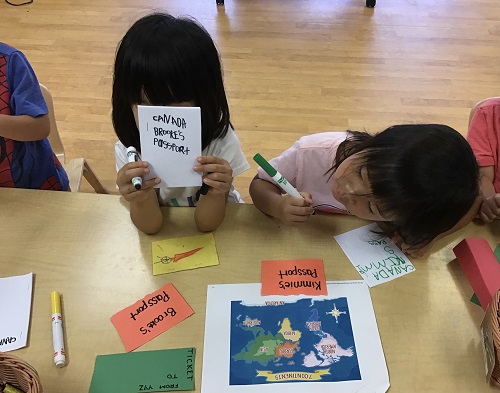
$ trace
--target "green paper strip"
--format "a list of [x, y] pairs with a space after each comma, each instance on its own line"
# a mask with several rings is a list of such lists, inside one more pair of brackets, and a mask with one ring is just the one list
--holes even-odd
[[194, 390], [195, 347], [178, 349], [135, 352], [118, 354], [100, 355], [96, 357], [95, 366], [89, 393], [137, 393], [147, 391], [157, 392]]

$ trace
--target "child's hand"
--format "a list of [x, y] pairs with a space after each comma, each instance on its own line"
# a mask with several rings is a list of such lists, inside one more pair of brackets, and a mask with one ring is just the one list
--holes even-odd
[[296, 225], [300, 223], [305, 222], [310, 216], [314, 210], [311, 206], [312, 202], [312, 198], [310, 194], [302, 191], [301, 195], [305, 197], [303, 198], [293, 197], [289, 195], [283, 196], [279, 206], [279, 211], [278, 218], [284, 223], [288, 225]]
[[404, 254], [408, 256], [415, 257], [421, 257], [425, 255], [430, 249], [432, 246], [434, 242], [433, 241], [428, 244], [422, 247], [409, 246], [405, 243], [401, 243], [400, 247]]
[[196, 165], [193, 169], [195, 172], [204, 173], [203, 179], [203, 183], [207, 184], [210, 188], [209, 193], [214, 194], [224, 194], [229, 192], [233, 181], [232, 173], [232, 169], [226, 160], [215, 156], [203, 156], [196, 158], [200, 165]]
[[137, 190], [131, 182], [134, 177], [141, 177], [149, 173], [148, 163], [144, 161], [139, 161], [125, 164], [117, 173], [117, 180], [116, 182], [120, 193], [128, 202], [137, 202], [139, 203], [147, 199], [149, 193], [154, 192], [154, 186], [160, 183], [160, 179], [156, 178], [145, 181], [142, 182], [142, 186], [140, 190]]
[[480, 211], [480, 217], [482, 221], [488, 223], [500, 217], [500, 194], [494, 194], [489, 197], [485, 198], [481, 206]]
[[429, 251], [433, 244], [434, 240], [422, 247], [410, 246], [404, 242], [399, 234], [395, 233], [390, 240], [395, 244], [402, 250], [405, 255], [413, 257], [421, 257], [425, 255]]

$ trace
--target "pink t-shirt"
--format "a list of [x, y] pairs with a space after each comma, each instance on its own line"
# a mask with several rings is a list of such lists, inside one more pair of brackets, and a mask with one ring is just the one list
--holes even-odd
[[[333, 197], [331, 186], [331, 172], [325, 174], [332, 166], [334, 161], [336, 152], [339, 144], [345, 140], [348, 134], [347, 132], [324, 132], [305, 136], [299, 139], [292, 147], [285, 151], [279, 156], [269, 161], [272, 166], [285, 177], [286, 180], [300, 192], [309, 192], [312, 197], [314, 209], [330, 212], [348, 214], [348, 212], [342, 204]], [[259, 178], [269, 181], [277, 185], [277, 183], [259, 167], [258, 172]]]
[[488, 166], [493, 166], [495, 175], [493, 184], [496, 192], [500, 194], [500, 170], [499, 166], [500, 148], [500, 98], [496, 98], [487, 101], [480, 105], [476, 110], [470, 125], [467, 139], [471, 146], [478, 162], [479, 166], [483, 167]]

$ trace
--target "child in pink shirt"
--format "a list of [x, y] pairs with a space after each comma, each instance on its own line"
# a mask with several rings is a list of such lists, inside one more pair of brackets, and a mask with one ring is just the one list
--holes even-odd
[[489, 222], [500, 217], [500, 172], [499, 168], [500, 148], [500, 98], [493, 98], [480, 103], [474, 112], [473, 116], [470, 123], [467, 139], [471, 146], [480, 167], [480, 188], [484, 199], [479, 212], [479, 217], [485, 222]]
[[384, 232], [389, 236], [402, 242], [401, 247], [408, 254], [419, 256], [426, 252], [435, 240], [464, 226], [473, 219], [481, 203], [479, 195], [478, 166], [470, 146], [458, 132], [446, 125], [396, 125], [374, 135], [361, 132], [330, 132], [304, 136], [289, 149], [269, 162], [303, 195], [304, 199], [285, 195], [276, 183], [260, 168], [250, 187], [250, 194], [255, 205], [263, 212], [279, 219], [286, 224], [296, 224], [306, 221], [314, 210], [351, 214], [364, 219], [381, 222]]

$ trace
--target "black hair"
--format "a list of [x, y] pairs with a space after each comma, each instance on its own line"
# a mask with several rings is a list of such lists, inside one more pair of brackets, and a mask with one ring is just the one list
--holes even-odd
[[181, 102], [192, 101], [201, 108], [202, 144], [203, 150], [212, 141], [225, 135], [230, 124], [229, 108], [224, 88], [220, 58], [214, 43], [208, 32], [195, 20], [181, 17], [177, 18], [165, 13], [153, 13], [138, 20], [132, 25], [118, 45], [115, 62], [112, 95], [112, 120], [115, 131], [119, 139], [126, 147], [133, 146], [140, 151], [140, 138], [131, 107], [135, 104], [141, 103], [141, 98], [144, 93], [152, 105], [168, 105]]
[[435, 124], [411, 124], [392, 126], [374, 136], [363, 132], [349, 131], [349, 136], [339, 145], [333, 165], [327, 173], [331, 176], [345, 159], [357, 153], [362, 166], [366, 166], [372, 194], [378, 203], [382, 213], [389, 218], [385, 231], [387, 235], [399, 234], [405, 243], [411, 246], [425, 246], [438, 235], [452, 228], [471, 208], [479, 194], [479, 167], [470, 146], [462, 135], [451, 127]]

